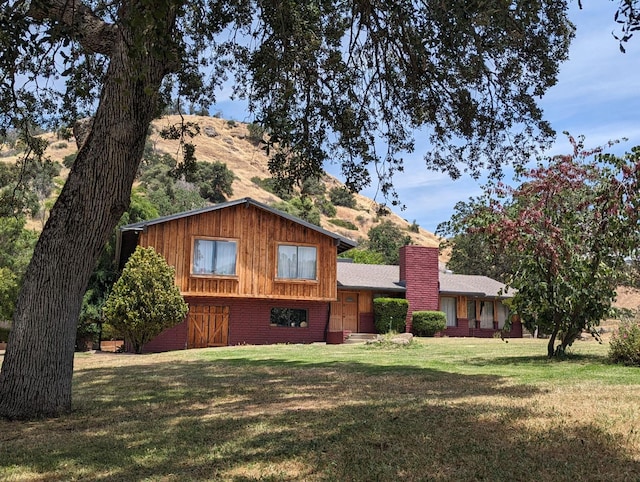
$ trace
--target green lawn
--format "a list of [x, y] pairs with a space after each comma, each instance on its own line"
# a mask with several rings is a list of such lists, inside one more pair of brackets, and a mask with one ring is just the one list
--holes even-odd
[[74, 413], [58, 419], [33, 422], [0, 422], [0, 480], [150, 480], [389, 481], [400, 480], [619, 481], [640, 480], [640, 370], [606, 364], [606, 347], [591, 341], [577, 343], [568, 361], [547, 361], [544, 340], [421, 339], [407, 348], [354, 345], [300, 345], [250, 346], [184, 351], [153, 355], [78, 354], [75, 361]]

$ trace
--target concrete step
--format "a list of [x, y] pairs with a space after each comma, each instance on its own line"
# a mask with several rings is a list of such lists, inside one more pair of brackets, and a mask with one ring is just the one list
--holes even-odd
[[352, 333], [345, 339], [345, 343], [365, 343], [368, 341], [376, 340], [378, 336], [377, 334], [369, 333]]

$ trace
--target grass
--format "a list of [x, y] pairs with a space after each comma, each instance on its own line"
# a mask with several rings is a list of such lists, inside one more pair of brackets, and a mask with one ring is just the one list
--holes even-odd
[[62, 418], [32, 422], [0, 422], [0, 480], [131, 480], [328, 481], [457, 480], [616, 481], [640, 480], [640, 374], [637, 369], [606, 364], [606, 347], [592, 342], [578, 343], [568, 361], [547, 361], [544, 340], [421, 339], [407, 348], [357, 345], [304, 345], [248, 346], [184, 351], [152, 355], [78, 354], [75, 361], [74, 412]]

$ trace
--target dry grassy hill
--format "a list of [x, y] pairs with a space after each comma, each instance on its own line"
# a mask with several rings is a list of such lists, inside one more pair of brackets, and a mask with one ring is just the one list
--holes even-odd
[[[196, 155], [199, 161], [222, 162], [237, 176], [233, 184], [234, 199], [248, 197], [267, 204], [281, 200], [277, 196], [266, 191], [251, 181], [252, 177], [269, 178], [270, 174], [267, 167], [267, 156], [260, 146], [250, 141], [247, 125], [242, 123], [213, 117], [185, 116], [184, 121], [199, 123], [201, 133], [191, 140], [196, 146]], [[351, 222], [358, 227], [357, 231], [345, 229], [329, 223], [327, 216], [322, 216], [322, 227], [354, 240], [366, 239], [368, 230], [381, 221], [387, 219], [396, 224], [410, 235], [415, 245], [438, 246], [439, 238], [431, 233], [420, 228], [417, 234], [408, 230], [410, 223], [394, 213], [382, 218], [376, 216], [377, 201], [357, 194], [357, 208], [353, 209], [337, 206], [336, 218]], [[181, 121], [180, 116], [168, 116], [153, 122], [150, 141], [159, 153], [166, 153], [176, 156], [179, 151], [178, 141], [162, 139], [159, 134], [162, 128]], [[53, 160], [61, 163], [65, 156], [76, 152], [75, 140], [62, 141], [53, 134], [45, 134], [50, 143], [47, 153]], [[342, 183], [332, 176], [326, 174], [324, 181], [328, 190]], [[4, 157], [2, 161], [15, 161], [16, 157]], [[69, 171], [63, 168], [62, 177], [66, 177]], [[41, 226], [40, 222], [35, 222], [32, 227], [37, 228]]]

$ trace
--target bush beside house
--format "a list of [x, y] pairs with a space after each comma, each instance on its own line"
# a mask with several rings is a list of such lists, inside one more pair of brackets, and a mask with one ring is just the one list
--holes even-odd
[[125, 340], [132, 345], [135, 353], [141, 353], [144, 345], [164, 330], [184, 320], [189, 309], [175, 283], [175, 269], [167, 264], [166, 260], [151, 247], [145, 248], [138, 246], [126, 264], [121, 276], [115, 284], [111, 293], [105, 304], [104, 313], [106, 320], [117, 330], [125, 334]]
[[414, 333], [418, 336], [432, 337], [437, 333], [445, 329], [446, 327], [446, 317], [445, 313], [438, 311], [416, 311], [412, 313], [412, 328]]
[[374, 308], [374, 321], [377, 332], [382, 333], [394, 332], [401, 333], [405, 332], [406, 324], [406, 319], [409, 303], [406, 299], [394, 298], [378, 298], [373, 300]]

